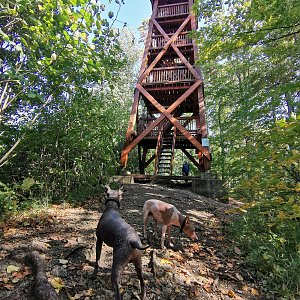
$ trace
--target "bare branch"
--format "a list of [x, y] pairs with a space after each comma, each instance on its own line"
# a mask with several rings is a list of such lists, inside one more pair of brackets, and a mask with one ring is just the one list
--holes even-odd
[[[0, 167], [2, 167], [7, 161], [7, 160], [11, 154], [25, 137], [25, 133], [24, 132], [21, 136], [15, 143], [4, 155], [0, 160]], [[32, 128], [33, 125], [42, 112], [42, 111], [52, 99], [52, 93], [47, 99], [45, 103], [41, 106], [36, 114], [33, 119], [29, 122], [28, 127], [31, 128]]]

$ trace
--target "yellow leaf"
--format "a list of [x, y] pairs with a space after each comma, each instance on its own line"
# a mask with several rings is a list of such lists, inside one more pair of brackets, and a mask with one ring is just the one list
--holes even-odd
[[162, 264], [166, 264], [173, 265], [173, 264], [170, 260], [166, 259], [161, 259], [161, 262]]
[[17, 272], [21, 269], [19, 267], [12, 265], [8, 265], [6, 270], [8, 274], [15, 273], [13, 272]]
[[61, 278], [57, 277], [53, 278], [52, 277], [49, 281], [56, 291], [58, 294], [60, 290], [65, 286], [64, 283]]
[[259, 294], [258, 290], [254, 289], [256, 288], [251, 288], [251, 293], [256, 296], [260, 295]]
[[178, 293], [180, 292], [180, 289], [177, 287], [176, 286], [175, 292]]
[[208, 285], [204, 285], [203, 288], [206, 292], [211, 293], [212, 293], [212, 289], [210, 285], [206, 284]]
[[286, 213], [282, 211], [279, 211], [278, 215], [277, 213], [277, 218], [281, 220], [287, 219], [286, 218]]
[[228, 291], [228, 296], [232, 298], [235, 297], [235, 293], [231, 290]]

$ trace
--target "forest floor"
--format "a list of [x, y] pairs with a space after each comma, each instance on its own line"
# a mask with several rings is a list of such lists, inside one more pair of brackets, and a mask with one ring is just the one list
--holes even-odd
[[[228, 299], [244, 300], [249, 299], [273, 299], [262, 294], [259, 284], [244, 266], [240, 251], [233, 242], [224, 239], [224, 225], [230, 221], [230, 215], [225, 212], [238, 206], [238, 203], [231, 201], [227, 204], [197, 195], [186, 189], [177, 189], [148, 184], [124, 185], [124, 193], [120, 212], [124, 219], [134, 227], [142, 238], [143, 231], [142, 206], [147, 199], [156, 198], [173, 204], [184, 214], [188, 213], [195, 225], [199, 241], [193, 242], [183, 233], [179, 241], [179, 228], [172, 228], [172, 239], [174, 246], [165, 250], [160, 249], [158, 240], [152, 240], [151, 247], [144, 251], [143, 260], [143, 271], [147, 287], [147, 300], [170, 300], [201, 299], [209, 300]], [[60, 299], [91, 299], [110, 300], [114, 299], [111, 289], [110, 277], [112, 249], [105, 245], [103, 247], [98, 275], [95, 280], [91, 280], [95, 257], [95, 229], [101, 213], [103, 199], [90, 199], [84, 207], [74, 208], [63, 206], [56, 206], [36, 216], [28, 216], [12, 220], [0, 226], [0, 299], [12, 300], [33, 299], [32, 288], [34, 280], [30, 269], [20, 258], [25, 252], [37, 250], [44, 258], [48, 280], [56, 287]], [[122, 276], [121, 290], [124, 300], [139, 299], [139, 283], [132, 264], [129, 264]]]

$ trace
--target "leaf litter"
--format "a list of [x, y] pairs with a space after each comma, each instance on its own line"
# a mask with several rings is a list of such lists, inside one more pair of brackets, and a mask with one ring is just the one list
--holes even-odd
[[[188, 213], [195, 225], [199, 241], [193, 243], [187, 236], [179, 234], [179, 229], [172, 227], [172, 246], [165, 250], [159, 249], [160, 241], [153, 238], [148, 241], [142, 240], [145, 245], [150, 242], [150, 247], [143, 252], [143, 271], [147, 287], [147, 299], [160, 300], [210, 299], [215, 300], [234, 299], [238, 300], [263, 299], [271, 299], [262, 293], [259, 283], [255, 281], [253, 276], [244, 276], [252, 272], [244, 270], [241, 252], [232, 241], [228, 245], [223, 235], [223, 225], [230, 221], [230, 215], [224, 213], [233, 209], [238, 205], [233, 202], [226, 204], [194, 194], [191, 191], [148, 184], [133, 184], [124, 186], [124, 193], [120, 213], [137, 231], [142, 239], [143, 230], [142, 211], [144, 201], [151, 198], [156, 198], [173, 204], [184, 214]], [[56, 205], [35, 221], [31, 218], [1, 224], [0, 265], [0, 299], [13, 300], [16, 294], [21, 299], [33, 300], [32, 287], [34, 283], [30, 268], [21, 258], [30, 251], [36, 250], [41, 254], [46, 266], [46, 276], [62, 300], [88, 299], [113, 300], [113, 293], [111, 289], [110, 276], [112, 260], [112, 249], [104, 244], [101, 255], [100, 268], [97, 279], [91, 280], [95, 258], [95, 231], [102, 209], [103, 198], [89, 200], [83, 207], [75, 208]], [[124, 300], [139, 299], [139, 283], [133, 266], [129, 264], [121, 278], [121, 290]]]

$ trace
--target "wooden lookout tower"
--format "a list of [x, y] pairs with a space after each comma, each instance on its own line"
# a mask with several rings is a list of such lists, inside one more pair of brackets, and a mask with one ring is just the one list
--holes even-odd
[[175, 151], [181, 150], [184, 156], [203, 173], [210, 168], [210, 156], [207, 139], [207, 128], [206, 124], [203, 81], [201, 72], [195, 65], [197, 54], [197, 46], [188, 33], [197, 28], [196, 18], [191, 11], [194, 0], [151, 0], [153, 12], [150, 21], [141, 68], [135, 90], [133, 103], [124, 148], [121, 154], [121, 167], [126, 168], [129, 153], [138, 145], [139, 166], [140, 174], [144, 174], [147, 167], [153, 162], [155, 166], [155, 175], [172, 175]]

